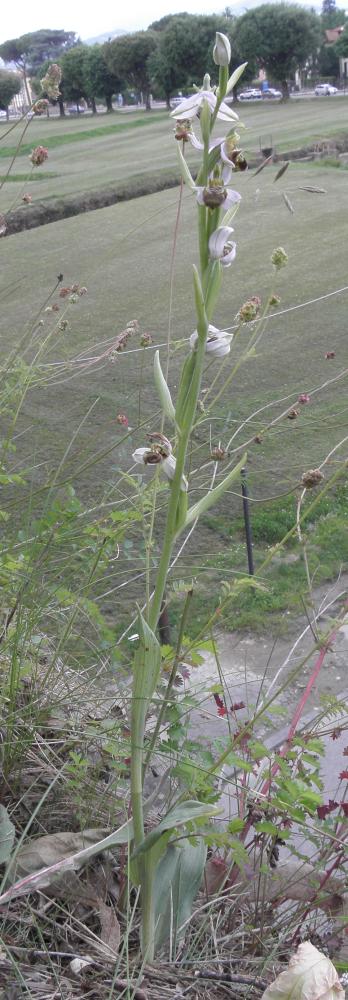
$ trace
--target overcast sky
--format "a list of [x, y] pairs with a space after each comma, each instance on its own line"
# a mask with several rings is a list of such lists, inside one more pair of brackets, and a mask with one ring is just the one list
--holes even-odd
[[[237, 8], [239, 13], [244, 8], [243, 0], [212, 0], [206, 4], [203, 0], [145, 0], [134, 0], [130, 3], [115, 4], [114, 0], [101, 0], [97, 3], [88, 5], [85, 0], [76, 0], [73, 5], [70, 0], [60, 0], [60, 4], [47, 4], [47, 0], [34, 0], [30, 3], [19, 0], [19, 3], [3, 3], [0, 24], [0, 42], [40, 28], [61, 28], [74, 31], [83, 39], [119, 29], [132, 31], [146, 27], [153, 21], [169, 13], [177, 13], [184, 10], [190, 13], [220, 13], [226, 5]], [[345, 6], [344, 0], [338, 0], [338, 7]], [[314, 0], [315, 6], [321, 6], [321, 0]], [[248, 0], [245, 0], [245, 7], [248, 8]], [[313, 0], [306, 0], [311, 6]]]

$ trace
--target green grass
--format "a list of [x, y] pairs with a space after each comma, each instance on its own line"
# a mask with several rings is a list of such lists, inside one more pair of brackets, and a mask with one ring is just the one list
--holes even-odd
[[[8, 238], [1, 271], [1, 289], [8, 289], [2, 302], [2, 349], [15, 343], [61, 271], [67, 284], [77, 280], [88, 286], [88, 295], [69, 311], [69, 330], [55, 335], [49, 360], [55, 363], [93, 349], [95, 344], [110, 340], [135, 316], [159, 345], [167, 336], [170, 263], [179, 192], [163, 192]], [[345, 206], [348, 190], [347, 172], [334, 171], [325, 165], [292, 163], [283, 180], [274, 185], [276, 166], [256, 177], [237, 175], [234, 182], [244, 196], [234, 225], [238, 251], [235, 263], [224, 274], [222, 297], [214, 320], [218, 326], [232, 325], [239, 306], [253, 293], [266, 297], [274, 286], [269, 256], [274, 246], [285, 245], [290, 262], [277, 278], [276, 289], [282, 299], [281, 308], [292, 307], [347, 285], [345, 249]], [[94, 501], [110, 489], [120, 499], [119, 468], [129, 468], [133, 448], [144, 443], [144, 432], [135, 433], [118, 447], [122, 433], [116, 421], [117, 412], [126, 412], [132, 427], [137, 427], [139, 410], [147, 432], [158, 428], [152, 373], [153, 352], [118, 355], [115, 363], [92, 367], [72, 378], [67, 372], [49, 389], [29, 394], [21, 427], [30, 426], [30, 433], [18, 440], [17, 463], [24, 453], [37, 468], [37, 483], [60, 461], [76, 427], [86, 417], [66, 463], [72, 475], [95, 452], [109, 451], [108, 455], [76, 477], [76, 489], [85, 501]], [[256, 357], [243, 365], [212, 418], [196, 431], [191, 466], [199, 469], [209, 457], [209, 438], [226, 442], [238, 423], [254, 410], [282, 396], [294, 402], [300, 392], [308, 392], [340, 373], [346, 365], [346, 322], [347, 292], [306, 307], [271, 317]], [[262, 443], [249, 445], [248, 474], [251, 497], [266, 499], [296, 488], [304, 469], [316, 467], [347, 432], [346, 380], [331, 383], [302, 408], [296, 421], [283, 420], [272, 431], [263, 434], [266, 416], [262, 415], [252, 421], [251, 434], [263, 433]], [[173, 339], [187, 338], [195, 325], [190, 267], [196, 255], [195, 199], [185, 190], [176, 257], [172, 315]], [[203, 566], [199, 592], [206, 606], [213, 580], [224, 578], [225, 537], [204, 524], [188, 548], [179, 573], [190, 578]], [[303, 564], [278, 568], [279, 583], [272, 595], [243, 598], [249, 604], [238, 621], [262, 625], [266, 608], [280, 611], [299, 590], [299, 575], [306, 588]], [[325, 554], [320, 573], [338, 573], [343, 549], [339, 540], [343, 517], [340, 511], [334, 526], [330, 521], [330, 552]], [[240, 515], [240, 500], [231, 494], [221, 502], [215, 515], [227, 523]], [[142, 555], [135, 543], [127, 552], [127, 570], [132, 576], [142, 568]], [[106, 612], [113, 619], [124, 612], [123, 594], [106, 602]], [[239, 540], [228, 567], [245, 568], [245, 553]], [[175, 398], [180, 353], [175, 353], [171, 370], [171, 389]], [[312, 195], [299, 189], [308, 183], [326, 189], [326, 195]], [[289, 213], [281, 197], [282, 184], [294, 205], [295, 215]], [[234, 363], [240, 350], [234, 343], [226, 370]], [[153, 145], [157, 144], [163, 123], [154, 125]], [[257, 559], [270, 542], [259, 537]], [[195, 477], [193, 499], [198, 497], [202, 479]], [[326, 350], [335, 350], [336, 356], [332, 362], [325, 361]], [[168, 139], [168, 155], [173, 163], [175, 149]], [[53, 316], [46, 316], [42, 336], [46, 334]], [[327, 475], [335, 470], [337, 455], [327, 467]], [[287, 405], [283, 403], [268, 412], [274, 415]], [[16, 299], [12, 302], [10, 286], [14, 281]], [[139, 347], [136, 336], [130, 346]], [[212, 561], [218, 572], [214, 578]]]
[[[93, 121], [91, 128], [86, 128], [86, 120], [64, 119], [32, 120], [25, 136], [26, 156], [37, 143], [47, 146], [49, 151], [49, 161], [37, 170], [45, 179], [40, 186], [40, 193], [33, 191], [33, 204], [38, 193], [41, 201], [57, 196], [61, 197], [83, 191], [89, 192], [98, 188], [125, 181], [137, 174], [147, 175], [159, 169], [172, 171], [177, 161], [172, 135], [174, 124], [163, 111], [141, 114], [137, 111], [124, 115], [115, 115], [116, 123], [107, 121], [103, 115]], [[269, 144], [270, 137], [278, 153], [282, 151], [335, 135], [341, 135], [347, 124], [348, 96], [331, 102], [318, 99], [289, 102], [285, 105], [238, 105], [238, 113], [246, 128], [241, 134], [243, 144], [249, 156], [258, 156], [260, 145]], [[17, 131], [10, 133], [0, 144], [4, 173], [9, 165], [9, 147], [13, 148]], [[5, 211], [11, 203], [11, 196], [6, 184], [0, 194], [0, 211]], [[187, 152], [189, 163], [197, 164], [197, 153], [190, 148]], [[48, 168], [59, 174], [58, 180], [44, 175]], [[219, 128], [223, 134], [227, 127], [222, 123]]]

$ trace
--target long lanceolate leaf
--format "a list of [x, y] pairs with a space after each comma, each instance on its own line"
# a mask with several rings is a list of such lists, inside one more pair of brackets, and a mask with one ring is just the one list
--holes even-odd
[[157, 865], [154, 882], [154, 891], [153, 895], [155, 915], [155, 945], [157, 949], [172, 937], [174, 941], [174, 947], [177, 938], [180, 934], [180, 930], [189, 918], [192, 910], [192, 904], [201, 884], [207, 852], [206, 846], [201, 838], [193, 845], [186, 839], [178, 846], [169, 844], [165, 853]]
[[187, 513], [184, 528], [191, 524], [200, 516], [208, 510], [212, 505], [216, 503], [225, 492], [231, 484], [238, 476], [246, 461], [246, 452], [238, 463], [234, 468], [216, 487], [209, 492], [190, 508]]
[[[118, 829], [106, 837], [100, 839], [100, 831], [94, 831], [96, 842], [67, 856], [62, 858], [53, 864], [42, 868], [38, 871], [19, 880], [0, 896], [0, 905], [10, 902], [14, 898], [28, 894], [48, 886], [58, 877], [65, 872], [77, 870], [90, 858], [105, 850], [115, 846], [129, 843], [133, 837], [133, 823], [129, 820]], [[87, 841], [93, 839], [93, 831], [86, 831], [84, 836]], [[76, 834], [76, 838], [81, 842], [81, 834]], [[17, 856], [20, 862], [20, 851]]]

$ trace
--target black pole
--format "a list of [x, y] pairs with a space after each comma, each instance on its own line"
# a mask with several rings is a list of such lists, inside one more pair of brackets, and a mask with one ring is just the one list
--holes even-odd
[[246, 478], [246, 469], [242, 467], [241, 474], [242, 478], [241, 483], [243, 502], [243, 509], [245, 530], [249, 575], [254, 575], [253, 547], [249, 508], [248, 493]]
[[160, 641], [161, 645], [171, 645], [171, 632], [168, 611], [166, 601], [164, 596], [158, 621], [158, 629]]

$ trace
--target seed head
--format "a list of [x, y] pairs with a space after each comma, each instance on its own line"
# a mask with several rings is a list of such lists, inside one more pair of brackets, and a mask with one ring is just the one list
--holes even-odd
[[325, 359], [327, 360], [335, 358], [335, 353], [334, 351], [330, 351], [325, 354]]
[[52, 100], [57, 100], [60, 95], [59, 86], [62, 75], [61, 67], [57, 64], [54, 63], [49, 66], [45, 75], [40, 81], [43, 92], [47, 94]]
[[243, 323], [248, 323], [255, 319], [259, 311], [261, 304], [261, 299], [257, 296], [253, 296], [251, 299], [246, 301], [242, 306], [239, 311], [238, 316], [238, 320]]
[[32, 151], [29, 157], [30, 160], [34, 166], [39, 166], [43, 164], [48, 157], [48, 148], [41, 146], [36, 146]]
[[128, 427], [129, 422], [127, 417], [125, 414], [121, 413], [120, 412], [117, 416], [116, 421], [117, 419], [117, 423], [123, 426]]
[[25, 193], [22, 197], [22, 201], [26, 204], [30, 204], [32, 201], [32, 195], [28, 194], [30, 193]]
[[280, 297], [276, 294], [272, 294], [269, 299], [268, 303], [269, 307], [278, 307], [281, 301]]
[[140, 344], [142, 347], [146, 347], [151, 346], [152, 342], [153, 344], [153, 339], [150, 333], [144, 332], [141, 336], [140, 340]]
[[38, 99], [33, 105], [32, 110], [35, 115], [39, 116], [44, 113], [49, 105], [49, 101], [45, 99]]
[[222, 461], [226, 458], [228, 454], [225, 448], [224, 448], [220, 446], [216, 446], [211, 449], [210, 457], [216, 462]]
[[68, 320], [64, 319], [61, 319], [58, 324], [58, 329], [61, 331], [65, 331], [68, 327]]
[[287, 418], [291, 420], [293, 420], [297, 418], [299, 414], [299, 412], [297, 409], [293, 408], [289, 410], [289, 411], [287, 414]]
[[302, 474], [301, 481], [302, 485], [308, 489], [310, 488], [314, 488], [319, 485], [324, 478], [324, 476], [320, 469], [310, 469]]
[[288, 260], [288, 256], [286, 252], [283, 247], [278, 247], [272, 252], [271, 257], [271, 262], [278, 271], [287, 264]]

